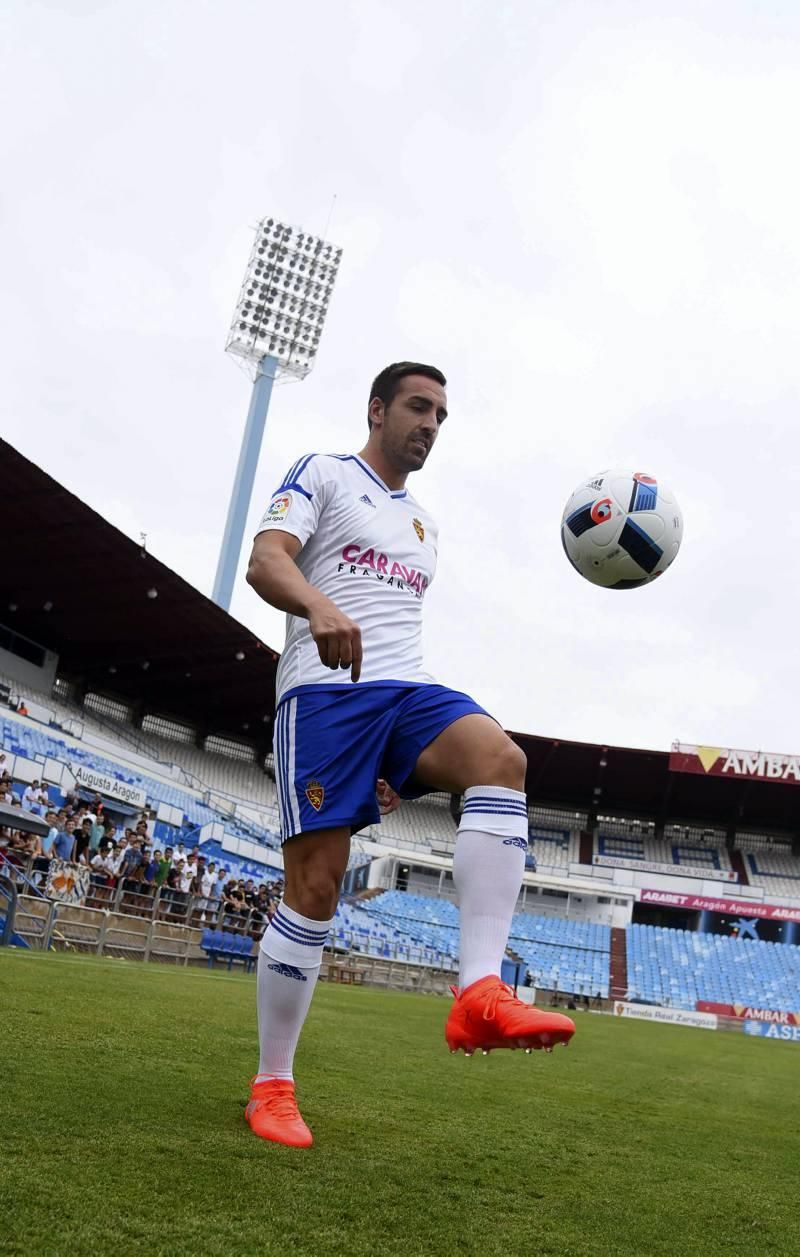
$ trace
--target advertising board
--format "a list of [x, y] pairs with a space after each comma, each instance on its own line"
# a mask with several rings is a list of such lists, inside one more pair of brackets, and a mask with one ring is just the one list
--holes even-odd
[[744, 1026], [745, 1033], [748, 1035], [782, 1041], [800, 1043], [800, 1025], [788, 1025], [768, 1024], [761, 1021], [745, 1021]]
[[791, 921], [800, 921], [800, 907], [791, 907], [787, 905], [776, 905], [759, 902], [685, 894], [649, 888], [640, 891], [640, 902], [692, 910], [708, 911], [747, 918], [754, 918]]
[[675, 743], [672, 748], [669, 760], [670, 771], [742, 779], [776, 782], [800, 786], [800, 756], [793, 754], [752, 751]]
[[631, 1018], [666, 1024], [682, 1025], [711, 1030], [716, 1030], [718, 1026], [718, 1017], [713, 1014], [695, 1011], [640, 1004], [634, 1004], [621, 1001], [614, 1001], [614, 1015], [626, 1018]]
[[696, 1004], [696, 1010], [743, 1021], [757, 1021], [769, 1024], [792, 1025], [800, 1026], [800, 1013], [787, 1011], [756, 1008], [739, 1003], [730, 1004], [699, 1000]]

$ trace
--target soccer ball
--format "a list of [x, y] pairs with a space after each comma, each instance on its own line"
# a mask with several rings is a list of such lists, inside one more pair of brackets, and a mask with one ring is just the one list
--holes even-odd
[[668, 568], [677, 554], [681, 543], [683, 526], [681, 513], [673, 494], [652, 476], [639, 472], [613, 470], [603, 472], [583, 482], [569, 498], [561, 521], [561, 538], [566, 555], [575, 569], [593, 584], [612, 589], [631, 589], [651, 582]]

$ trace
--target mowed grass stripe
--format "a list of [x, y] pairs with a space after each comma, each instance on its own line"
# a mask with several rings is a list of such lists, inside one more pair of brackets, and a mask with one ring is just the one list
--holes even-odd
[[3, 1054], [0, 1252], [12, 1254], [342, 1254], [629, 1254], [798, 1253], [800, 1240], [794, 1197], [800, 1150], [794, 1109], [800, 1050], [791, 1044], [579, 1014], [575, 1042], [549, 1056], [499, 1053], [467, 1059], [448, 1055], [442, 1036], [448, 1002], [434, 997], [321, 986], [297, 1057], [298, 1095], [317, 1142], [309, 1153], [288, 1150], [255, 1140], [241, 1117], [257, 1055], [253, 977], [81, 957], [0, 952], [0, 1048]]

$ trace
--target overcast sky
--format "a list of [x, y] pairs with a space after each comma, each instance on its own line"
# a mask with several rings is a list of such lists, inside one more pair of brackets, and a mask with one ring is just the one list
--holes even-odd
[[[794, 0], [513, 0], [305, 3], [175, 0], [47, 4], [9, 0], [0, 11], [2, 435], [80, 497], [209, 594], [249, 397], [249, 380], [222, 351], [257, 220], [270, 213], [329, 236], [345, 253], [314, 373], [275, 391], [244, 545], [285, 468], [304, 452], [360, 449], [370, 380], [389, 360], [433, 361], [449, 376], [449, 417], [429, 464], [408, 486], [440, 522], [439, 573], [426, 599], [426, 662], [440, 681], [470, 691], [509, 728], [549, 736], [666, 749], [674, 740], [797, 752], [800, 490], [798, 409], [800, 224], [800, 5]], [[583, 477], [612, 466], [644, 469], [672, 487], [685, 514], [684, 547], [669, 572], [651, 587], [623, 593], [592, 588], [565, 561], [558, 534], [563, 503]], [[283, 617], [262, 605], [240, 575], [231, 611], [274, 647], [283, 641]]]

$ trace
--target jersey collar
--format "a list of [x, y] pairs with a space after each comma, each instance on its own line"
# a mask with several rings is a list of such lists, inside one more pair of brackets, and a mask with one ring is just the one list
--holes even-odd
[[405, 498], [409, 492], [405, 489], [398, 491], [391, 490], [372, 468], [368, 465], [356, 455], [348, 456], [361, 468], [363, 472], [388, 494], [393, 498]]

